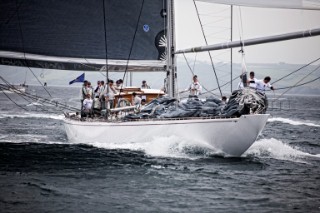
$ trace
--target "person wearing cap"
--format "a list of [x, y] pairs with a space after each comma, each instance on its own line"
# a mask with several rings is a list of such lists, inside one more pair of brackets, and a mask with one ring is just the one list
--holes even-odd
[[146, 80], [143, 80], [142, 82], [141, 89], [150, 89], [150, 87], [146, 82]]
[[190, 91], [190, 95], [192, 96], [196, 96], [200, 95], [202, 90], [202, 86], [200, 84], [198, 80], [197, 75], [194, 75], [193, 77], [193, 81], [185, 91]]

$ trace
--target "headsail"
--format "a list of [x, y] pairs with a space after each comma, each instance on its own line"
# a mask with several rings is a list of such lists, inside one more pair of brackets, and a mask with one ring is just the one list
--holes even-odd
[[[0, 64], [28, 66], [59, 69], [94, 70], [101, 69], [107, 55], [109, 68], [116, 71], [123, 70], [127, 60], [132, 61], [134, 67], [130, 70], [130, 62], [128, 71], [138, 70], [140, 69], [154, 71], [164, 70], [165, 63], [161, 60], [164, 49], [161, 45], [166, 26], [166, 19], [164, 13], [166, 6], [164, 0], [105, 0], [105, 28], [104, 26], [103, 1], [93, 0], [80, 1], [74, 0], [65, 1], [61, 0], [53, 0], [43, 1], [39, 0], [21, 1], [2, 0], [0, 4]], [[105, 46], [104, 27], [107, 31], [107, 54]], [[132, 40], [136, 31], [134, 43]]]
[[195, 0], [204, 2], [221, 4], [232, 5], [241, 6], [254, 7], [269, 8], [273, 8], [294, 9], [315, 10], [320, 10], [320, 1], [316, 0]]

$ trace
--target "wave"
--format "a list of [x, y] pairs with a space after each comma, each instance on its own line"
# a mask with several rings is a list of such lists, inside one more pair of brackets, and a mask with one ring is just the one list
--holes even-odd
[[64, 119], [64, 115], [62, 113], [61, 115], [47, 114], [29, 113], [24, 113], [22, 114], [0, 114], [0, 119], [7, 118], [46, 118], [58, 120], [62, 120]]
[[312, 122], [297, 121], [286, 118], [276, 117], [272, 117], [274, 118], [270, 118], [269, 117], [268, 122], [280, 122], [289, 124], [294, 125], [303, 125], [315, 127], [320, 127], [320, 125], [318, 124], [310, 123]]
[[142, 143], [126, 143], [122, 144], [110, 143], [109, 144], [93, 142], [89, 143], [91, 145], [99, 148], [112, 149], [126, 149], [145, 152], [147, 155], [155, 157], [160, 157], [181, 158], [196, 159], [205, 157], [210, 155], [217, 154], [222, 154], [217, 151], [212, 150], [212, 147], [210, 147], [206, 144], [204, 144], [198, 141], [192, 140], [187, 141], [176, 136], [172, 136], [168, 137], [154, 137], [151, 141]]
[[302, 151], [295, 147], [293, 147], [278, 140], [273, 138], [269, 139], [264, 139], [256, 141], [243, 155], [244, 157], [255, 156], [261, 158], [271, 158], [280, 160], [284, 160], [302, 163], [307, 163], [302, 159], [307, 159], [305, 158], [310, 157], [320, 158], [320, 154], [315, 155], [308, 153]]

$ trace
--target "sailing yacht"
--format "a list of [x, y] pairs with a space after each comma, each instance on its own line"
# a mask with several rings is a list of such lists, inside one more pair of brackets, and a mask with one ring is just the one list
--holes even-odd
[[[177, 81], [178, 73], [176, 66], [176, 54], [205, 51], [234, 47], [240, 47], [245, 43], [249, 45], [290, 39], [307, 36], [320, 35], [320, 29], [307, 33], [296, 33], [268, 38], [255, 39], [251, 41], [235, 41], [225, 44], [209, 45], [181, 50], [175, 50], [175, 9], [173, 0], [137, 0], [133, 3], [128, 0], [79, 1], [75, 0], [65, 1], [15, 1], [5, 0], [0, 2], [0, 8], [6, 8], [0, 11], [0, 22], [5, 23], [0, 33], [1, 42], [0, 51], [0, 64], [68, 70], [105, 71], [108, 79], [108, 72], [164, 72], [166, 76], [166, 86], [167, 95], [171, 97], [178, 97]], [[184, 140], [192, 139], [218, 152], [223, 153], [227, 156], [240, 156], [254, 143], [266, 124], [269, 115], [254, 113], [249, 112], [238, 117], [216, 117], [206, 116], [175, 118], [160, 118], [129, 120], [114, 119], [85, 121], [66, 117], [64, 123], [68, 139], [72, 143], [88, 143], [93, 142], [119, 144], [126, 143], [149, 142], [155, 137], [168, 137], [174, 135]], [[297, 0], [293, 2], [288, 0], [267, 2], [263, 1], [235, 0], [202, 0], [209, 3], [266, 7], [309, 9], [319, 9], [318, 5], [306, 0]]]

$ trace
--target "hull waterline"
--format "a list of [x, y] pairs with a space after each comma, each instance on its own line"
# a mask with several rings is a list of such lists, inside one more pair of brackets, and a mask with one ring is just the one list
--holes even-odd
[[156, 136], [165, 137], [176, 136], [190, 140], [194, 139], [210, 146], [212, 149], [221, 151], [229, 156], [241, 156], [255, 141], [263, 129], [267, 121], [269, 115], [265, 114], [260, 114], [256, 115], [244, 115], [239, 118], [200, 119], [172, 120], [151, 120], [141, 121], [119, 122], [85, 122], [69, 119], [65, 119], [65, 127], [69, 142], [75, 143], [90, 143], [92, 142], [117, 144], [141, 142], [150, 142]]

